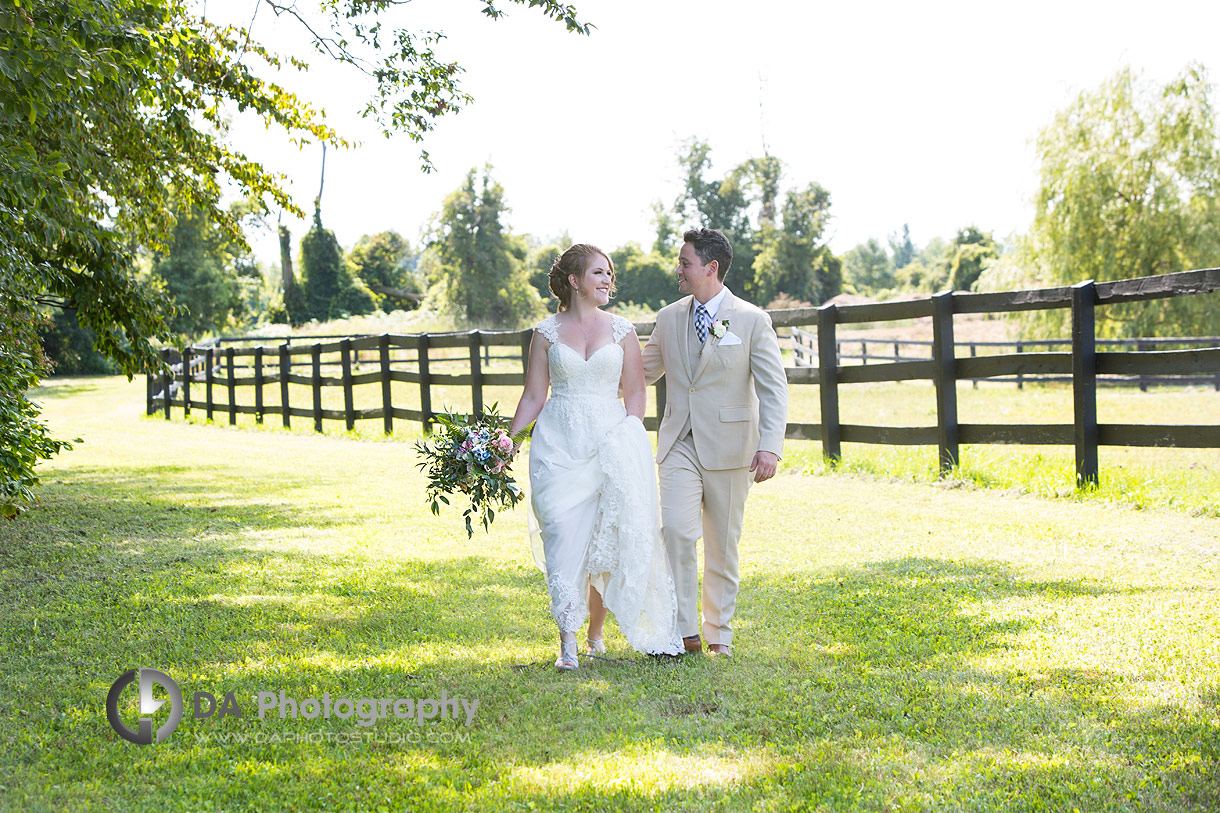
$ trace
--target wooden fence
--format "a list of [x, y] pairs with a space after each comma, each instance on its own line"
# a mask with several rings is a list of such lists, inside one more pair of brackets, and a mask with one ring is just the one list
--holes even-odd
[[[882, 361], [905, 361], [931, 358], [932, 340], [885, 339], [852, 337], [839, 339], [835, 344], [838, 363], [851, 362], [866, 364]], [[1164, 385], [1176, 386], [1206, 384], [1220, 392], [1220, 372], [1209, 375], [1171, 375], [1167, 374], [1115, 375], [1097, 374], [1098, 385], [1137, 386], [1144, 392], [1149, 386]], [[1097, 339], [1097, 349], [1107, 348], [1146, 351], [1170, 348], [1220, 348], [1220, 337]], [[969, 357], [977, 357], [981, 348], [987, 356], [1004, 349], [1011, 349], [1018, 354], [1039, 349], [1071, 348], [1071, 339], [1049, 339], [1045, 340], [1002, 341], [971, 340], [957, 342], [955, 347], [969, 350]], [[792, 327], [791, 331], [794, 365], [800, 367], [818, 367], [817, 334]], [[976, 388], [980, 380], [1014, 382], [1020, 390], [1026, 382], [1067, 382], [1072, 380], [1069, 375], [1029, 374], [1017, 373], [1011, 376], [994, 376], [970, 379]], [[859, 353], [851, 352], [858, 347]]]
[[[840, 460], [842, 442], [936, 446], [942, 472], [957, 464], [961, 444], [1074, 445], [1077, 476], [1081, 484], [1098, 482], [1098, 446], [1158, 446], [1220, 448], [1220, 425], [1118, 425], [1097, 423], [1096, 393], [1099, 376], [1220, 376], [1220, 348], [1099, 352], [1094, 328], [1096, 308], [1150, 299], [1211, 294], [1220, 290], [1220, 268], [1095, 284], [1092, 280], [1067, 287], [984, 294], [944, 292], [921, 300], [771, 311], [776, 328], [816, 325], [817, 365], [786, 368], [790, 385], [819, 385], [821, 423], [788, 423], [786, 437], [820, 441], [826, 458]], [[164, 351], [164, 372], [148, 378], [147, 411], [171, 417], [171, 407], [204, 409], [210, 421], [216, 411], [225, 412], [231, 425], [239, 413], [252, 413], [260, 423], [266, 415], [279, 415], [286, 427], [294, 416], [312, 419], [315, 431], [322, 431], [323, 420], [342, 420], [350, 431], [358, 420], [382, 419], [385, 432], [392, 432], [394, 418], [422, 423], [426, 431], [434, 418], [431, 387], [442, 385], [470, 386], [473, 411], [484, 410], [484, 386], [524, 384], [524, 373], [484, 371], [485, 348], [510, 348], [526, 367], [531, 330], [356, 337], [305, 346], [244, 347], [205, 345]], [[1072, 424], [961, 424], [958, 419], [956, 382], [1033, 375], [1065, 376], [1073, 385], [1074, 419]], [[953, 329], [954, 314], [1011, 312], [1070, 307], [1072, 328], [1069, 350], [1008, 353], [957, 358]], [[840, 418], [838, 387], [853, 383], [931, 380], [936, 391], [936, 426], [903, 427], [844, 424]], [[836, 327], [841, 324], [923, 318], [932, 318], [931, 357], [918, 359], [899, 358], [875, 364], [840, 364]], [[392, 404], [391, 385], [395, 381], [418, 385], [420, 409], [406, 409]], [[354, 387], [380, 384], [381, 406], [355, 409]], [[311, 387], [311, 405], [290, 406], [288, 385], [292, 383]], [[342, 387], [344, 409], [323, 409], [322, 391], [327, 387]], [[434, 372], [435, 364], [453, 360], [455, 348], [468, 368], [461, 374]], [[665, 406], [664, 378], [657, 384], [656, 415], [645, 418], [646, 427], [655, 430]], [[353, 373], [355, 354], [375, 352], [377, 370]], [[323, 358], [336, 354], [341, 376], [322, 375]], [[237, 404], [237, 387], [254, 387], [254, 404]], [[279, 382], [279, 403], [264, 403], [264, 387]], [[651, 334], [652, 322], [636, 326], [641, 337]], [[224, 403], [214, 401], [216, 387], [227, 390]], [[309, 374], [292, 371], [304, 364]]]

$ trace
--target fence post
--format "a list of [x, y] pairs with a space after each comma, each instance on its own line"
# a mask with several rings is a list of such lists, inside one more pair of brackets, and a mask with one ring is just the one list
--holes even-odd
[[479, 351], [480, 345], [480, 333], [477, 329], [469, 332], [469, 350], [471, 370], [471, 382], [473, 415], [481, 415], [483, 411], [483, 377]]
[[182, 353], [182, 374], [183, 410], [184, 418], [189, 418], [191, 406], [190, 399], [190, 392], [192, 353], [192, 347], [186, 346]]
[[[969, 343], [970, 350], [970, 354], [972, 358], [977, 357], [977, 345], [973, 342]], [[978, 390], [978, 378], [972, 378], [972, 389]]]
[[321, 371], [321, 344], [316, 342], [311, 346], [312, 384], [312, 402], [315, 431], [319, 433], [323, 432], [322, 421], [322, 394]]
[[162, 380], [162, 389], [164, 416], [166, 420], [171, 420], [171, 397], [170, 388], [172, 381], [172, 372], [170, 369], [170, 365], [172, 357], [170, 348], [166, 348], [162, 352], [163, 367], [161, 376]]
[[532, 340], [533, 328], [521, 331], [521, 356], [523, 371], [523, 375], [527, 375], [528, 373], [530, 346]]
[[213, 419], [214, 409], [213, 387], [214, 383], [215, 347], [209, 346], [205, 352], [205, 361], [206, 365], [205, 380], [206, 412], [206, 418], [210, 423]]
[[939, 460], [940, 473], [944, 474], [957, 465], [959, 458], [959, 437], [956, 382], [952, 291], [944, 291], [933, 296], [933, 337], [934, 381], [936, 389]]
[[[1023, 389], [1023, 373], [1018, 372], [1016, 378], [1018, 390]], [[1019, 354], [1023, 353], [1024, 346], [1022, 342], [1018, 341], [1016, 344], [1016, 353]]]
[[235, 383], [234, 360], [235, 350], [231, 346], [226, 349], [227, 372], [228, 378], [227, 382], [228, 400], [228, 413], [230, 425], [235, 425], [237, 421], [236, 403], [235, 394]]
[[1071, 292], [1072, 344], [1072, 370], [1074, 405], [1074, 432], [1077, 481], [1077, 486], [1098, 485], [1098, 438], [1096, 392], [1096, 354], [1095, 313], [1096, 293], [1093, 280], [1088, 280], [1072, 286]]
[[260, 424], [263, 423], [264, 404], [263, 393], [264, 378], [262, 368], [262, 360], [264, 349], [261, 345], [255, 348], [254, 359], [255, 411], [256, 423]]
[[837, 305], [827, 304], [818, 308], [818, 347], [819, 387], [821, 418], [821, 439], [823, 456], [832, 466], [841, 460], [841, 429], [839, 419], [839, 407], [837, 377], [838, 345], [836, 338]]
[[150, 369], [146, 374], [146, 415], [151, 416], [155, 411], [153, 403], [154, 387], [155, 387], [153, 374]]
[[286, 342], [279, 346], [280, 394], [282, 418], [282, 425], [286, 428], [290, 428], [290, 402], [288, 377], [291, 370], [291, 364], [288, 344]]
[[352, 379], [351, 338], [345, 338], [340, 342], [341, 350], [342, 374], [343, 381], [345, 421], [346, 431], [353, 431], [355, 423], [353, 389]]
[[392, 434], [393, 430], [392, 385], [390, 362], [390, 353], [389, 334], [382, 334], [379, 340], [379, 354], [381, 385], [383, 408], [383, 430], [386, 435]]
[[[1137, 353], [1146, 351], [1149, 347], [1147, 340], [1142, 338], [1136, 340], [1136, 351]], [[1147, 392], [1148, 379], [1146, 375], [1142, 373], [1139, 376], [1139, 388], [1141, 392]]]
[[422, 428], [424, 434], [430, 434], [431, 430], [433, 413], [431, 408], [429, 358], [428, 354], [429, 342], [429, 333], [419, 334], [418, 358]]

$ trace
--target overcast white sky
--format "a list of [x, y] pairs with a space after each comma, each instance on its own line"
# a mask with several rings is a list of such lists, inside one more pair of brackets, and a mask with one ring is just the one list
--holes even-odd
[[[1220, 2], [787, 2], [764, 0], [573, 0], [583, 18], [598, 26], [590, 38], [580, 37], [527, 8], [501, 1], [508, 18], [491, 22], [473, 0], [415, 0], [396, 14], [403, 25], [446, 31], [439, 52], [465, 66], [464, 87], [476, 100], [460, 114], [443, 119], [426, 143], [437, 169], [430, 176], [419, 172], [418, 146], [404, 137], [387, 140], [357, 114], [368, 89], [357, 74], [313, 55], [309, 74], [288, 79], [293, 90], [326, 108], [333, 126], [362, 145], [351, 151], [328, 150], [323, 221], [348, 248], [362, 235], [394, 228], [416, 244], [424, 224], [471, 168], [489, 162], [507, 197], [510, 229], [548, 239], [565, 231], [574, 239], [611, 249], [629, 241], [651, 244], [650, 203], [673, 200], [679, 189], [676, 152], [693, 135], [710, 142], [716, 175], [766, 149], [785, 163], [784, 188], [819, 182], [832, 196], [831, 246], [839, 253], [872, 236], [883, 238], [907, 222], [918, 246], [972, 224], [1003, 237], [1027, 229], [1037, 177], [1031, 140], [1059, 109], [1127, 64], [1162, 83], [1196, 60], [1220, 81]], [[232, 134], [237, 146], [289, 176], [302, 208], [309, 210], [319, 182], [320, 146], [299, 152], [280, 135], [239, 119]], [[261, 7], [254, 23], [255, 39], [286, 45], [292, 26]], [[255, 0], [211, 0], [208, 15], [248, 22]], [[256, 243], [261, 260], [275, 261], [274, 240]], [[294, 243], [307, 224], [293, 221]]]

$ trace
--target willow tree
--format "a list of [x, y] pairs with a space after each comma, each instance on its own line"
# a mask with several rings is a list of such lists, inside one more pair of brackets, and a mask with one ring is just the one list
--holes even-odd
[[[1192, 65], [1160, 88], [1143, 82], [1127, 68], [1094, 90], [1084, 92], [1043, 130], [1036, 141], [1041, 177], [1031, 231], [1017, 241], [1015, 251], [997, 262], [981, 282], [991, 289], [1066, 285], [1089, 279], [1101, 281], [1153, 275], [1220, 265], [1220, 144], [1212, 102], [1213, 91], [1202, 66]], [[1197, 296], [1128, 304], [1098, 310], [1097, 330], [1103, 335], [1134, 337], [1214, 334], [1220, 321], [1220, 299]], [[1038, 334], [1064, 334], [1066, 311], [1041, 311], [1031, 315], [1029, 325]]]

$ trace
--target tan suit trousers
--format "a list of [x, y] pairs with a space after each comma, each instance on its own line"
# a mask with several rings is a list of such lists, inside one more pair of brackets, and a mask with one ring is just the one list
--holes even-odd
[[[675, 443], [659, 466], [660, 496], [665, 541], [676, 587], [679, 633], [685, 637], [702, 634], [705, 644], [731, 644], [733, 635], [731, 627], [739, 587], [737, 542], [741, 535], [745, 501], [752, 481], [748, 467], [722, 470], [706, 470], [699, 464], [692, 433]], [[702, 600], [702, 627], [700, 621], [697, 542], [703, 537], [704, 557]]]

